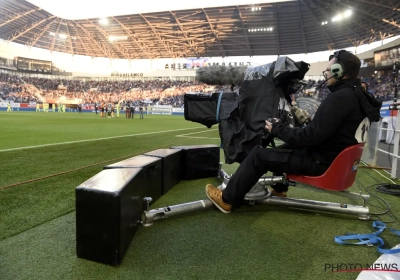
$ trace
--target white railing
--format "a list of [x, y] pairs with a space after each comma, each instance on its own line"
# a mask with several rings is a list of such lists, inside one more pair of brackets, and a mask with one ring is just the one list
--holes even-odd
[[390, 120], [390, 124], [389, 122], [387, 128], [382, 128], [382, 119], [379, 125], [380, 132], [381, 131], [394, 132], [394, 137], [386, 137], [386, 140], [390, 139], [388, 144], [392, 144], [393, 141], [393, 153], [391, 153], [382, 149], [377, 148], [377, 151], [390, 155], [392, 157], [391, 174], [391, 178], [397, 178], [396, 171], [397, 173], [397, 167], [398, 159], [400, 159], [400, 157], [398, 153], [399, 152], [400, 130], [400, 114], [398, 114], [396, 118], [395, 126], [393, 123], [393, 120]]

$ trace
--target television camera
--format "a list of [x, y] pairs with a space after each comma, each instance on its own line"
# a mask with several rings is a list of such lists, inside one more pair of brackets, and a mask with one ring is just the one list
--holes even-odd
[[[282, 56], [272, 63], [251, 67], [241, 66], [237, 67], [211, 66], [199, 68], [196, 72], [197, 80], [210, 85], [230, 85], [230, 91], [225, 91], [209, 94], [198, 93], [192, 94], [185, 94], [184, 98], [185, 108], [185, 119], [203, 124], [209, 128], [218, 123], [222, 147], [224, 151], [226, 163], [241, 162], [254, 146], [260, 145], [265, 147], [271, 144], [274, 145], [273, 138], [265, 128], [265, 120], [272, 119], [278, 119], [283, 123], [290, 126], [301, 126], [306, 124], [312, 119], [307, 111], [300, 108], [292, 99], [292, 95], [304, 85], [301, 81], [309, 69], [310, 65], [304, 62], [295, 62], [286, 56]], [[233, 91], [235, 86], [241, 86], [238, 92]]]

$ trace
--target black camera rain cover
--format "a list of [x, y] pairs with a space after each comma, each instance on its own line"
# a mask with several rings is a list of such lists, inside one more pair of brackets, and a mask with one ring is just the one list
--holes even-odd
[[219, 123], [216, 119], [216, 114], [218, 101], [220, 93], [206, 94], [197, 94], [189, 93], [184, 95], [184, 114], [185, 120], [189, 120], [191, 121], [200, 123], [204, 125], [209, 128], [213, 125]]
[[290, 59], [286, 57], [278, 57], [277, 61], [268, 64], [257, 66], [247, 68], [244, 79], [239, 91], [239, 95], [231, 92], [215, 93], [209, 95], [199, 94], [185, 94], [184, 98], [185, 110], [185, 119], [204, 124], [209, 128], [214, 124], [219, 123], [219, 130], [222, 147], [224, 151], [226, 163], [241, 162], [247, 155], [254, 146], [265, 144], [265, 120], [272, 118], [279, 118], [279, 103], [282, 97], [290, 101], [290, 96], [298, 87], [294, 86], [298, 80], [303, 79], [305, 74], [309, 68], [309, 64], [302, 62], [294, 62]]

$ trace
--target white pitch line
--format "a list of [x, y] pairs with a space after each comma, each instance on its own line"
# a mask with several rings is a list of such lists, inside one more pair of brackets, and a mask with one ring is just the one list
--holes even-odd
[[[395, 182], [389, 178], [385, 176], [376, 169], [374, 168], [371, 169], [376, 172], [380, 175], [386, 179], [390, 181], [394, 184], [395, 184]], [[387, 175], [391, 175], [391, 173], [386, 170], [382, 170], [387, 173], [389, 174]], [[366, 166], [368, 166], [368, 164], [362, 161], [362, 163]]]
[[203, 137], [197, 137], [187, 136], [190, 135], [202, 133], [206, 133], [211, 131], [215, 131], [219, 129], [212, 129], [214, 130], [209, 130], [197, 132], [185, 134], [178, 135], [175, 137], [180, 137], [194, 139], [209, 139], [220, 140], [220, 138]]
[[37, 145], [33, 146], [29, 146], [14, 148], [0, 150], [0, 152], [14, 151], [18, 150], [29, 149], [44, 147], [54, 146], [61, 145], [77, 143], [87, 142], [104, 140], [120, 138], [129, 137], [139, 136], [155, 134], [170, 132], [174, 132], [179, 131], [193, 129], [199, 129], [203, 127], [197, 127], [195, 128], [187, 128], [171, 130], [163, 131], [150, 132], [137, 134], [124, 135], [107, 137], [101, 138], [92, 139], [80, 140], [64, 142], [47, 144]]
[[[389, 178], [385, 176], [379, 172], [377, 171], [379, 170], [373, 169], [374, 171], [378, 173], [378, 174], [386, 179], [394, 184], [395, 184], [395, 182]], [[384, 171], [386, 171], [385, 169]]]
[[203, 137], [197, 137], [183, 136], [175, 136], [178, 137], [186, 138], [195, 139], [209, 139], [220, 140], [220, 138]]
[[177, 135], [177, 137], [185, 136], [190, 135], [202, 133], [213, 131], [215, 131], [218, 129], [211, 129], [213, 130], [209, 130], [197, 132], [185, 134]]

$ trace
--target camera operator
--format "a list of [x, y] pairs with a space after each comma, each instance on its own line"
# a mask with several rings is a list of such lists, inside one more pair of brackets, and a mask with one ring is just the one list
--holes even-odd
[[[325, 172], [336, 157], [346, 148], [366, 140], [366, 132], [369, 128], [370, 122], [379, 121], [381, 103], [374, 99], [372, 95], [366, 93], [357, 77], [361, 64], [359, 59], [352, 53], [342, 50], [329, 57], [329, 62], [323, 74], [328, 87], [331, 93], [323, 100], [311, 122], [303, 128], [286, 126], [278, 121], [271, 122], [267, 121], [265, 127], [273, 136], [282, 140], [287, 144], [276, 148], [264, 148], [260, 146], [255, 146], [240, 165], [237, 171], [230, 179], [225, 189], [221, 191], [210, 184], [206, 186], [206, 193], [210, 200], [224, 213], [229, 213], [233, 207], [239, 207], [245, 196], [258, 181], [261, 176], [269, 171], [278, 174], [286, 173], [313, 176], [321, 175]], [[286, 196], [287, 186], [283, 184], [272, 185], [272, 194], [279, 196]]]

